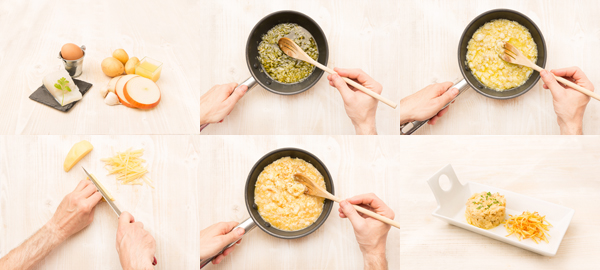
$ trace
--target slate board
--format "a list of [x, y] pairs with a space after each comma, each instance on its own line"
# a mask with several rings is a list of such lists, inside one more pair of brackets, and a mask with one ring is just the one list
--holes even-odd
[[[42, 85], [33, 93], [29, 97], [30, 99], [38, 102], [45, 105], [63, 112], [68, 112], [78, 101], [62, 106], [55, 99], [44, 85]], [[78, 79], [72, 79], [77, 86], [82, 95], [83, 96], [92, 86], [92, 84]]]

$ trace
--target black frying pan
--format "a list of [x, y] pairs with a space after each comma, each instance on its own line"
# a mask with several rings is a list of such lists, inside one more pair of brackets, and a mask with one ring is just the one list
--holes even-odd
[[[239, 227], [244, 228], [246, 234], [257, 226], [270, 235], [284, 239], [293, 239], [303, 237], [310, 234], [318, 229], [328, 218], [333, 206], [333, 202], [329, 200], [325, 200], [323, 210], [318, 219], [308, 227], [301, 230], [293, 231], [284, 231], [273, 227], [261, 217], [254, 202], [254, 189], [258, 177], [265, 167], [277, 160], [284, 157], [300, 158], [310, 163], [320, 172], [324, 179], [327, 191], [334, 195], [333, 180], [328, 170], [322, 161], [312, 154], [304, 150], [295, 148], [281, 148], [268, 153], [258, 160], [252, 168], [247, 178], [245, 188], [245, 201], [250, 217], [236, 226], [233, 230]], [[205, 261], [201, 262], [201, 268], [208, 264], [212, 259], [218, 255], [215, 256]], [[236, 243], [238, 239], [222, 250], [224, 250]]]
[[[527, 28], [531, 34], [537, 46], [538, 56], [536, 64], [544, 69], [547, 59], [546, 48], [546, 44], [541, 31], [533, 21], [522, 13], [508, 9], [494, 9], [481, 14], [471, 21], [463, 32], [461, 36], [458, 48], [458, 58], [459, 68], [464, 79], [455, 84], [451, 88], [459, 88], [459, 95], [470, 87], [474, 89], [479, 93], [487, 97], [497, 99], [511, 99], [524, 94], [532, 88], [539, 81], [540, 77], [538, 72], [534, 71], [527, 81], [521, 86], [511, 89], [503, 91], [497, 91], [487, 87], [480, 82], [472, 73], [466, 62], [467, 45], [474, 32], [487, 22], [496, 19], [506, 19], [515, 21]], [[422, 121], [415, 121], [401, 125], [400, 131], [402, 135], [409, 135], [413, 133], [430, 120]], [[403, 131], [409, 124], [413, 124], [407, 132]], [[445, 105], [442, 109], [446, 108], [453, 101]]]
[[[262, 65], [258, 59], [258, 46], [262, 39], [262, 36], [275, 26], [282, 23], [295, 23], [304, 28], [311, 33], [318, 47], [319, 55], [317, 62], [327, 66], [328, 58], [328, 44], [324, 33], [317, 23], [305, 14], [295, 11], [286, 10], [274, 12], [268, 15], [259, 21], [254, 27], [250, 33], [246, 45], [246, 61], [251, 77], [240, 83], [238, 87], [245, 85], [250, 89], [256, 85], [257, 83], [265, 89], [273, 93], [283, 95], [292, 95], [304, 92], [316, 84], [323, 74], [323, 70], [316, 68], [313, 71], [307, 78], [297, 83], [289, 84], [281, 83], [272, 79], [263, 69]], [[201, 132], [208, 124], [201, 125]]]

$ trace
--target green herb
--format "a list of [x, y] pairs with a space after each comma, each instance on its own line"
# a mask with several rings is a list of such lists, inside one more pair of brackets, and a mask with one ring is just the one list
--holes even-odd
[[492, 195], [489, 191], [487, 194], [488, 196], [492, 196]]
[[63, 106], [64, 100], [65, 91], [71, 92], [71, 90], [69, 86], [68, 87], [69, 81], [65, 80], [67, 79], [63, 77], [61, 78], [60, 78], [54, 86], [58, 89], [63, 91], [63, 95], [61, 103], [61, 106]]
[[480, 206], [478, 207], [476, 208], [479, 209], [480, 209], [484, 206]]

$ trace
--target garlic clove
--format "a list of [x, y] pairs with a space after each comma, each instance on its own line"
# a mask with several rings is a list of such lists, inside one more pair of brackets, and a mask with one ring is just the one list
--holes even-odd
[[116, 105], [120, 105], [122, 103], [120, 103], [118, 98], [116, 94], [112, 92], [108, 92], [104, 100], [104, 102], [108, 105], [112, 106]]

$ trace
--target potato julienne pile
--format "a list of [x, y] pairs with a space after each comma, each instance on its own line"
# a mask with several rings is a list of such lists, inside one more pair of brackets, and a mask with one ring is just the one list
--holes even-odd
[[258, 211], [262, 218], [276, 228], [281, 230], [294, 231], [303, 229], [314, 223], [318, 218], [323, 210], [324, 202], [323, 198], [308, 195], [304, 194], [305, 185], [295, 181], [293, 177], [294, 173], [302, 173], [315, 182], [316, 185], [325, 188], [324, 178], [313, 165], [301, 159], [288, 157], [283, 157], [265, 167], [258, 177], [255, 187], [255, 202], [258, 207]]
[[504, 19], [497, 19], [489, 22], [480, 27], [473, 35], [468, 44], [466, 57], [468, 65], [472, 72], [479, 81], [489, 88], [499, 91], [515, 88], [525, 83], [532, 73], [533, 69], [526, 67], [517, 65], [506, 62], [499, 57], [504, 51], [503, 46], [505, 42], [509, 42], [520, 50], [531, 61], [536, 62], [538, 54], [536, 45], [528, 29], [516, 22]]
[[548, 226], [552, 226], [546, 219], [545, 221], [545, 216], [540, 216], [538, 212], [530, 213], [528, 210], [520, 215], [509, 215], [510, 217], [506, 222], [504, 226], [509, 233], [507, 237], [513, 234], [516, 234], [519, 240], [531, 238], [537, 245], [538, 241], [544, 240], [547, 244], [549, 242], [546, 236], [546, 231], [549, 231]]
[[101, 161], [105, 162], [105, 169], [109, 170], [109, 175], [116, 174], [116, 179], [120, 184], [133, 185], [141, 185], [145, 182], [153, 188], [154, 188], [151, 180], [145, 176], [148, 172], [147, 168], [142, 164], [146, 162], [146, 160], [141, 158], [144, 152], [144, 149], [133, 150], [129, 149], [123, 152], [118, 152], [113, 157], [101, 159]]

